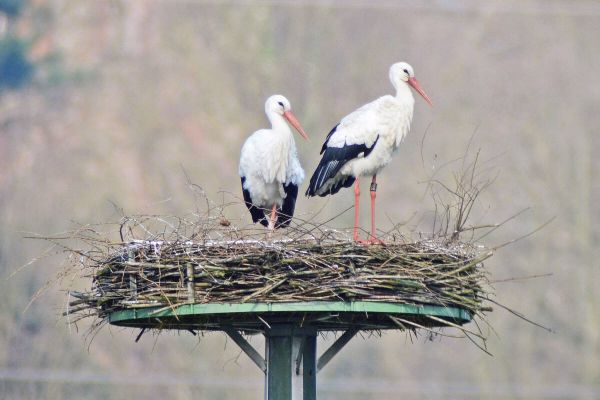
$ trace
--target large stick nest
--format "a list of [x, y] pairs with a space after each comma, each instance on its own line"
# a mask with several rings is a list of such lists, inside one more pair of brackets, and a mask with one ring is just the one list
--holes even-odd
[[113, 312], [147, 307], [176, 309], [180, 305], [194, 303], [280, 303], [284, 302], [347, 301], [377, 302], [454, 307], [468, 311], [474, 317], [482, 317], [489, 308], [486, 302], [490, 289], [482, 262], [493, 253], [487, 249], [446, 237], [413, 241], [407, 239], [395, 230], [384, 235], [385, 245], [356, 245], [343, 232], [326, 228], [322, 225], [296, 219], [292, 229], [278, 231], [277, 237], [268, 240], [264, 229], [238, 227], [223, 217], [222, 207], [218, 213], [193, 219], [151, 216], [124, 217], [118, 225], [119, 240], [113, 241], [89, 226], [80, 229], [72, 237], [87, 244], [85, 250], [71, 250], [76, 267], [94, 281], [91, 290], [80, 292], [71, 291], [68, 313], [71, 322], [90, 316], [95, 318], [94, 327], [102, 326]]
[[[379, 232], [386, 245], [361, 246], [350, 241], [347, 231], [331, 229], [326, 225], [332, 221], [316, 222], [316, 214], [306, 218], [296, 215], [288, 229], [278, 231], [274, 238], [267, 238], [265, 231], [231, 218], [232, 214], [245, 215], [245, 208], [239, 200], [216, 205], [209, 200], [201, 188], [188, 182], [196, 197], [196, 212], [186, 217], [142, 216], [124, 216], [117, 224], [87, 225], [62, 238], [46, 238], [67, 249], [77, 275], [93, 279], [91, 289], [77, 292], [71, 289], [67, 314], [72, 323], [87, 317], [93, 317], [92, 331], [106, 323], [112, 312], [143, 308], [176, 310], [179, 305], [218, 303], [272, 303], [329, 301], [342, 302], [356, 301], [451, 307], [465, 310], [475, 319], [484, 319], [490, 304], [497, 304], [490, 297], [491, 288], [482, 262], [493, 254], [491, 250], [477, 244], [474, 233], [481, 228], [493, 230], [498, 225], [470, 226], [466, 223], [479, 195], [492, 181], [480, 179], [476, 172], [478, 154], [472, 162], [463, 161], [463, 171], [454, 175], [454, 184], [446, 185], [432, 178], [428, 186], [435, 203], [431, 234], [411, 233], [416, 240], [407, 237], [403, 226], [394, 225], [389, 232]], [[74, 239], [76, 246], [65, 242]]]
[[[475, 321], [485, 321], [485, 313], [491, 310], [490, 304], [495, 304], [528, 321], [525, 317], [494, 301], [483, 261], [492, 255], [493, 250], [477, 244], [476, 231], [487, 230], [480, 238], [485, 236], [503, 224], [469, 226], [467, 222], [479, 193], [492, 182], [476, 180], [477, 157], [462, 174], [456, 174], [453, 188], [432, 179], [430, 187], [435, 203], [431, 234], [413, 230], [409, 239], [403, 226], [395, 225], [389, 232], [380, 232], [385, 245], [362, 246], [350, 241], [348, 231], [332, 229], [327, 226], [333, 219], [323, 222], [314, 222], [316, 214], [306, 219], [295, 215], [290, 228], [276, 232], [275, 238], [267, 238], [266, 231], [230, 218], [232, 214], [245, 215], [245, 207], [239, 200], [215, 206], [196, 185], [190, 184], [200, 203], [206, 201], [206, 209], [200, 209], [186, 217], [144, 216], [124, 216], [115, 224], [86, 225], [61, 237], [44, 237], [69, 252], [69, 267], [63, 271], [62, 277], [83, 277], [91, 288], [79, 291], [69, 290], [69, 302], [65, 313], [71, 323], [92, 316], [91, 333], [104, 325], [112, 312], [143, 308], [176, 310], [179, 305], [218, 303], [272, 303], [325, 301], [346, 302], [354, 301], [454, 307], [467, 311]], [[471, 333], [486, 342], [478, 323], [476, 332], [462, 328], [448, 319], [445, 324], [462, 329], [465, 336], [473, 341]], [[408, 327], [390, 314], [389, 318], [401, 329], [429, 328], [414, 323]], [[449, 201], [444, 200], [443, 193], [448, 193]]]
[[490, 254], [477, 252], [472, 246], [460, 244], [445, 245], [434, 241], [426, 241], [402, 244], [394, 243], [383, 246], [359, 246], [347, 241], [330, 241], [319, 243], [309, 240], [271, 242], [259, 241], [226, 241], [205, 243], [140, 241], [124, 245], [122, 249], [91, 266], [95, 270], [93, 288], [90, 292], [77, 294], [77, 299], [71, 303], [71, 312], [92, 311], [102, 318], [111, 312], [131, 308], [165, 306], [173, 307], [183, 303], [217, 303], [331, 301], [376, 301], [411, 304], [451, 306], [465, 309], [474, 314], [481, 313], [486, 278], [482, 262]]

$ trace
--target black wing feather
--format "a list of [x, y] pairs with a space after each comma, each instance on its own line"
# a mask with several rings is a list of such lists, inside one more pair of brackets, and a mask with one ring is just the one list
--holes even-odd
[[338, 126], [339, 126], [339, 122], [338, 124], [334, 126], [330, 132], [328, 134], [322, 146], [321, 150], [319, 154], [323, 154], [323, 152], [327, 149], [327, 145], [330, 138], [336, 131]]
[[[358, 157], [362, 152], [364, 157], [368, 156], [374, 148], [380, 136], [378, 136], [373, 144], [369, 147], [364, 144], [345, 145], [342, 147], [327, 147], [327, 143], [330, 137], [336, 131], [337, 125], [329, 134], [321, 152], [323, 155], [321, 160], [310, 180], [309, 186], [306, 192], [306, 196], [315, 196], [319, 190], [329, 179], [334, 177], [347, 162]], [[346, 179], [336, 184], [329, 192], [320, 195], [323, 196], [336, 193], [343, 187], [350, 187], [355, 179], [350, 180]]]
[[298, 193], [298, 186], [292, 183], [289, 183], [283, 186], [286, 196], [283, 202], [281, 209], [278, 213], [277, 220], [274, 228], [283, 228], [289, 226], [294, 213], [296, 201]]
[[253, 223], [259, 222], [262, 226], [268, 227], [268, 223], [267, 218], [265, 218], [264, 210], [260, 208], [253, 205], [252, 200], [250, 194], [248, 190], [244, 188], [245, 177], [241, 177], [241, 181], [242, 185], [244, 201], [251, 215]]
[[352, 176], [347, 176], [346, 179], [338, 181], [335, 185], [332, 186], [329, 191], [320, 195], [322, 197], [326, 197], [324, 196], [336, 194], [339, 190], [343, 188], [347, 188], [351, 187], [354, 183], [356, 178]]

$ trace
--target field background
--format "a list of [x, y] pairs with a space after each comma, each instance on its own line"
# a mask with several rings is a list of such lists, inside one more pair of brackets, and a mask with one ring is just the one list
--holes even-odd
[[[71, 229], [75, 224], [118, 220], [116, 204], [127, 213], [187, 214], [196, 207], [182, 170], [217, 203], [240, 193], [236, 165], [241, 145], [250, 133], [266, 125], [263, 102], [272, 93], [286, 94], [312, 141], [296, 141], [307, 175], [315, 168], [322, 139], [341, 117], [369, 100], [393, 91], [386, 75], [392, 62], [407, 60], [435, 104], [433, 109], [417, 97], [412, 130], [392, 163], [378, 177], [381, 228], [407, 220], [404, 230], [427, 230], [432, 206], [423, 181], [446, 162], [462, 156], [471, 140], [471, 154], [481, 148], [482, 168], [497, 180], [481, 199], [474, 223], [498, 223], [526, 207], [531, 209], [483, 240], [491, 246], [531, 232], [550, 218], [557, 217], [547, 228], [498, 252], [487, 264], [493, 280], [549, 273], [549, 277], [496, 284], [497, 300], [554, 329], [555, 334], [538, 329], [497, 308], [488, 319], [499, 335], [489, 337], [490, 358], [466, 340], [410, 338], [400, 332], [355, 339], [319, 376], [320, 398], [375, 399], [408, 398], [585, 399], [600, 397], [600, 244], [600, 158], [593, 155], [600, 150], [600, 1], [430, 1], [352, 0], [348, 1], [30, 0], [17, 16], [0, 20], [1, 35], [20, 37], [34, 72], [19, 89], [0, 88], [0, 399], [202, 398], [221, 399], [262, 399], [262, 373], [221, 333], [195, 338], [188, 334], [145, 335], [135, 344], [136, 331], [104, 328], [90, 344], [85, 339], [86, 324], [69, 328], [62, 317], [67, 295], [55, 286], [24, 311], [34, 293], [58, 272], [62, 253], [13, 272], [44, 251], [46, 243], [23, 239], [32, 233], [47, 235]], [[298, 215], [310, 215], [323, 207], [322, 220], [353, 204], [352, 192], [346, 191], [329, 200], [298, 198]], [[333, 226], [344, 230], [352, 225], [351, 211], [334, 220]], [[228, 217], [250, 219], [242, 207], [233, 208]], [[451, 179], [452, 164], [438, 172], [441, 179]], [[366, 207], [362, 224], [368, 225]]]

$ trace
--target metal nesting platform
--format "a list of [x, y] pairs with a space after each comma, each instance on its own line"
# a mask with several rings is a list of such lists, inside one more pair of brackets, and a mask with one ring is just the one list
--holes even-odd
[[[265, 400], [316, 400], [316, 374], [361, 330], [383, 330], [422, 327], [430, 328], [455, 324], [459, 326], [470, 321], [473, 315], [461, 308], [430, 305], [418, 305], [395, 303], [358, 301], [354, 302], [332, 302], [252, 303], [222, 304], [183, 304], [172, 308], [158, 307], [132, 308], [111, 312], [108, 319], [111, 324], [126, 327], [166, 329], [223, 331], [236, 343], [265, 374]], [[344, 332], [321, 356], [317, 357], [316, 335], [323, 331], [340, 331]], [[264, 358], [240, 333], [262, 333], [265, 338]]]
[[364, 301], [348, 302], [333, 302], [250, 303], [230, 304], [226, 303], [192, 304], [179, 305], [174, 308], [157, 307], [133, 308], [111, 313], [108, 320], [111, 324], [128, 327], [168, 329], [199, 330], [213, 330], [222, 331], [224, 326], [247, 332], [262, 332], [271, 324], [292, 324], [300, 326], [309, 326], [319, 331], [338, 331], [356, 328], [363, 330], [399, 329], [398, 325], [391, 320], [388, 316], [397, 316], [422, 326], [433, 327], [445, 325], [427, 317], [433, 316], [455, 324], [463, 324], [471, 320], [471, 314], [464, 309], [452, 307]]

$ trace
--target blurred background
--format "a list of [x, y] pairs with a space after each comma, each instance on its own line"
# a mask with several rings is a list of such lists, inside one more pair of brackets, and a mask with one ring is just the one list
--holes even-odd
[[[44, 252], [48, 244], [23, 238], [33, 233], [48, 235], [71, 229], [76, 223], [94, 223], [119, 219], [114, 203], [128, 213], [188, 214], [195, 207], [183, 171], [216, 202], [240, 194], [236, 163], [241, 145], [249, 133], [268, 125], [263, 110], [265, 98], [274, 93], [286, 94], [312, 141], [296, 141], [307, 174], [312, 173], [323, 138], [341, 117], [368, 101], [392, 92], [387, 70], [394, 61], [408, 60], [436, 106], [432, 109], [417, 97], [412, 130], [392, 163], [378, 177], [382, 230], [405, 220], [408, 234], [432, 206], [423, 183], [435, 170], [441, 180], [451, 178], [452, 166], [437, 170], [446, 162], [481, 148], [482, 166], [496, 181], [481, 198], [475, 223], [498, 223], [526, 208], [531, 209], [482, 240], [489, 247], [529, 233], [554, 216], [556, 220], [537, 233], [499, 251], [486, 265], [493, 280], [548, 273], [550, 277], [495, 283], [496, 300], [555, 330], [552, 334], [528, 324], [499, 308], [489, 315], [491, 358], [466, 340], [420, 337], [416, 340], [400, 332], [354, 339], [319, 376], [319, 395], [321, 399], [464, 398], [525, 399], [600, 399], [600, 227], [600, 158], [593, 155], [600, 150], [600, 1], [316, 0], [281, 1], [123, 0], [0, 0], [0, 399], [126, 398], [169, 399], [262, 399], [262, 374], [224, 335], [146, 334], [135, 344], [136, 331], [105, 327], [92, 341], [84, 336], [88, 325], [68, 326], [62, 315], [67, 298], [55, 285], [24, 311], [37, 290], [57, 275], [64, 253], [16, 270]], [[346, 191], [329, 200], [298, 198], [298, 215], [310, 215], [323, 207], [322, 220], [353, 204], [352, 192]], [[351, 226], [351, 211], [331, 223], [342, 230]], [[230, 217], [250, 220], [243, 208], [233, 208]], [[321, 349], [335, 338], [322, 338]], [[252, 343], [260, 349], [263, 343], [256, 337]], [[84, 288], [89, 282], [72, 282]]]

